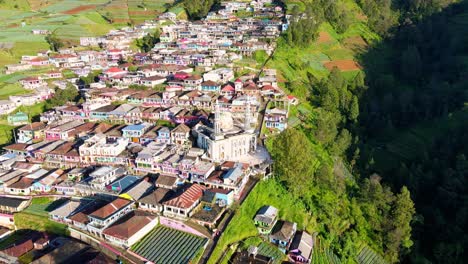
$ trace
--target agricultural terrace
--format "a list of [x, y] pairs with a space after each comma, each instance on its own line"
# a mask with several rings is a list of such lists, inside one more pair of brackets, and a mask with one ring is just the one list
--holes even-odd
[[84, 6], [81, 1], [69, 0], [51, 0], [47, 1], [37, 0], [17, 0], [15, 1], [1, 1], [0, 6], [0, 29], [0, 66], [13, 63], [17, 63], [22, 54], [33, 54], [48, 47], [43, 35], [34, 35], [31, 30], [36, 29], [48, 30], [55, 33], [67, 44], [78, 44], [80, 37], [104, 35], [116, 27], [127, 26], [128, 23], [137, 24], [153, 18], [171, 6], [172, 0], [153, 1], [147, 0], [117, 0], [113, 1], [101, 0], [88, 0]]
[[188, 263], [195, 259], [200, 253], [202, 251], [208, 240], [204, 238], [180, 231], [162, 226], [158, 226], [148, 234], [139, 242], [130, 249], [137, 254], [154, 263], [180, 264], [184, 263]]

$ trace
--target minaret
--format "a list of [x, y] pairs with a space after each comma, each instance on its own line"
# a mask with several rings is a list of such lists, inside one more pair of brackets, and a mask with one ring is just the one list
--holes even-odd
[[223, 134], [221, 133], [220, 120], [220, 114], [221, 116], [220, 109], [220, 105], [218, 100], [216, 100], [215, 107], [214, 125], [214, 135], [213, 135], [215, 140], [223, 138]]
[[251, 127], [250, 116], [251, 118], [251, 111], [250, 96], [247, 96], [247, 100], [245, 104], [246, 106], [245, 112], [244, 125], [244, 131], [247, 132], [253, 132], [253, 130]]

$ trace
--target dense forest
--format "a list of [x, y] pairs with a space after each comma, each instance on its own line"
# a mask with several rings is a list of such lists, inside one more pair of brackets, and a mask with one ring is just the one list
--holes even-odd
[[[466, 179], [468, 171], [467, 151], [468, 117], [465, 106], [468, 94], [468, 53], [468, 5], [466, 1], [455, 3], [451, 1], [421, 1], [359, 0], [358, 4], [368, 17], [368, 26], [382, 37], [382, 41], [373, 45], [361, 55], [360, 61], [365, 71], [349, 81], [335, 68], [327, 78], [319, 80], [310, 75], [305, 90], [308, 100], [316, 109], [315, 114], [298, 129], [291, 129], [274, 140], [273, 156], [276, 162], [275, 169], [285, 186], [300, 198], [322, 225], [319, 235], [343, 260], [352, 259], [358, 252], [357, 245], [364, 242], [390, 262], [405, 261], [413, 263], [463, 263], [466, 258], [468, 211]], [[292, 11], [292, 23], [283, 37], [289, 46], [307, 46], [317, 37], [320, 23], [329, 22], [337, 32], [345, 32], [348, 26], [346, 9], [339, 8], [340, 1], [314, 1], [314, 9], [307, 5], [304, 12]], [[333, 163], [322, 162], [315, 169], [317, 145], [324, 148], [331, 156], [343, 158], [352, 170], [355, 181], [337, 176]]]
[[[381, 43], [362, 56], [362, 60], [366, 74], [366, 81], [368, 88], [360, 99], [361, 109], [359, 122], [361, 142], [359, 146], [361, 154], [359, 168], [363, 173], [378, 172], [385, 181], [397, 189], [405, 185], [410, 189], [416, 208], [417, 216], [413, 222], [413, 238], [415, 245], [409, 258], [412, 262], [463, 263], [468, 257], [467, 225], [468, 221], [467, 185], [468, 164], [466, 160], [467, 154], [468, 115], [465, 104], [468, 98], [468, 64], [466, 59], [468, 55], [467, 43], [468, 39], [468, 3], [465, 1], [447, 6], [448, 1], [418, 1], [401, 3], [400, 11], [404, 19], [398, 27], [386, 30], [392, 34]], [[407, 144], [408, 151], [394, 150], [396, 144]], [[419, 138], [424, 138], [424, 144], [413, 143]]]

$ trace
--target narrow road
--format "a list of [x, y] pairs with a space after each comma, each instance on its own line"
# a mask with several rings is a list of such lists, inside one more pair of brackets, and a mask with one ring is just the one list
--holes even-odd
[[[208, 261], [218, 242], [220, 237], [221, 237], [222, 233], [226, 228], [232, 219], [235, 213], [235, 211], [230, 209], [228, 209], [225, 216], [219, 225], [218, 229], [219, 231], [219, 235], [218, 235], [211, 241], [210, 242], [204, 252], [204, 253], [199, 262], [199, 264], [206, 264]], [[244, 191], [241, 195], [239, 199], [239, 204], [242, 205], [242, 204], [248, 195], [252, 190], [255, 186], [258, 181], [257, 179], [250, 178], [245, 187]], [[223, 254], [220, 259], [224, 258], [224, 254]], [[217, 262], [217, 264], [219, 260], [218, 258]]]

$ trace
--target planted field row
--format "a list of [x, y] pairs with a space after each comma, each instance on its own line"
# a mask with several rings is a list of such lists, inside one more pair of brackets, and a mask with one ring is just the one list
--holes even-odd
[[358, 255], [356, 259], [359, 264], [384, 264], [386, 263], [384, 259], [378, 254], [367, 246], [364, 246]]
[[341, 263], [341, 262], [337, 256], [330, 250], [327, 248], [323, 249], [314, 249], [312, 256], [312, 259], [311, 263], [322, 264], [337, 264]]
[[275, 246], [269, 244], [265, 242], [263, 242], [259, 245], [258, 250], [259, 254], [273, 258], [273, 263], [281, 263], [284, 258], [284, 256], [282, 252]]
[[141, 256], [155, 263], [164, 263], [171, 264], [188, 263], [204, 245], [206, 243], [207, 239], [173, 229], [162, 226], [158, 226], [147, 235], [138, 243], [132, 247], [132, 251]]

